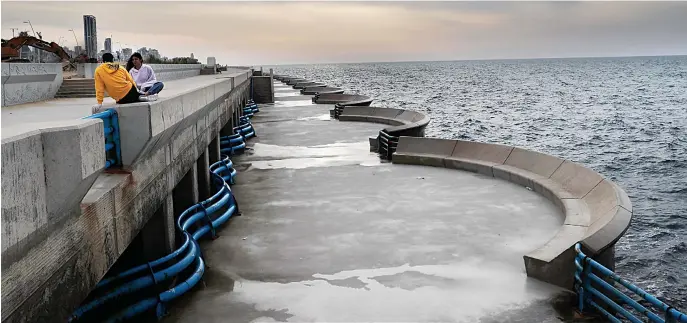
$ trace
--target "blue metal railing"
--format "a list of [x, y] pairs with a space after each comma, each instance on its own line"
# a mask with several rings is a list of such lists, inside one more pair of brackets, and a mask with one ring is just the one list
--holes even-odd
[[239, 120], [239, 126], [233, 128], [234, 132], [234, 133], [239, 134], [244, 138], [244, 141], [252, 137], [255, 137], [256, 135], [255, 131], [248, 117], [244, 116], [242, 116]]
[[[576, 268], [575, 279], [580, 311], [584, 311], [588, 304], [602, 315], [612, 322], [623, 322], [622, 318], [634, 323], [646, 322], [634, 315], [632, 311], [639, 313], [647, 318], [648, 322], [673, 323], [687, 323], [687, 315], [668, 305], [636, 286], [622, 279], [609, 269], [582, 253], [580, 242], [574, 246], [576, 253], [575, 264]], [[622, 286], [662, 313], [661, 315], [654, 313], [634, 299], [617, 289], [614, 285]], [[606, 279], [610, 280], [614, 284], [608, 283]], [[600, 286], [604, 292], [598, 290]]]
[[221, 153], [225, 154], [229, 156], [232, 156], [238, 153], [242, 153], [245, 150], [246, 146], [243, 135], [241, 134], [235, 134], [233, 135], [220, 137], [220, 141]]
[[[94, 297], [74, 311], [68, 322], [87, 320], [93, 315], [103, 315], [97, 310], [109, 307], [126, 306], [106, 321], [116, 322], [133, 318], [154, 308], [158, 319], [166, 313], [165, 304], [185, 293], [198, 283], [204, 274], [205, 264], [197, 241], [209, 233], [212, 238], [216, 238], [216, 230], [233, 216], [240, 215], [238, 204], [230, 188], [234, 184], [237, 172], [227, 153], [231, 155], [242, 153], [245, 149], [245, 140], [256, 135], [248, 117], [241, 117], [237, 134], [220, 138], [222, 155], [221, 160], [210, 165], [210, 172], [216, 193], [209, 198], [187, 209], [177, 218], [176, 227], [183, 240], [181, 246], [166, 256], [101, 280], [96, 286], [93, 292]], [[117, 139], [115, 147], [108, 150], [119, 153], [118, 128], [115, 110], [112, 109], [89, 117], [103, 119], [105, 123], [106, 141]], [[111, 161], [108, 167], [118, 163]], [[136, 299], [136, 295], [141, 295], [142, 299]]]
[[88, 116], [81, 118], [84, 119], [102, 119], [104, 126], [105, 148], [106, 154], [105, 167], [106, 169], [115, 166], [121, 165], [121, 152], [120, 137], [118, 117], [117, 113], [115, 109], [108, 109], [108, 110]]
[[243, 109], [243, 114], [249, 118], [252, 118], [254, 114], [259, 112], [259, 110], [258, 106], [253, 100], [249, 100], [247, 104]]

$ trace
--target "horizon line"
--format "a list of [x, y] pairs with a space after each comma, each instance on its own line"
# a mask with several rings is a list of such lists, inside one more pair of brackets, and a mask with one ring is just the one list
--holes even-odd
[[313, 65], [329, 65], [352, 64], [377, 64], [400, 63], [444, 62], [461, 62], [484, 61], [503, 61], [526, 60], [536, 60], [559, 59], [588, 59], [611, 58], [620, 58], [663, 57], [674, 57], [687, 56], [687, 52], [683, 54], [672, 54], [650, 55], [637, 55], [615, 56], [572, 56], [550, 57], [537, 57], [515, 58], [489, 58], [467, 59], [456, 59], [434, 60], [410, 60], [388, 61], [362, 61], [340, 62], [301, 63], [275, 64], [250, 64], [250, 66], [273, 66], [277, 67], [282, 66]]

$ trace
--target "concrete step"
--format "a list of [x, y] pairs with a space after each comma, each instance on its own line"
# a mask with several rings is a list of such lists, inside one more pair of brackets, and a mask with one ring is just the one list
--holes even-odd
[[79, 86], [80, 87], [74, 86], [70, 86], [68, 87], [60, 87], [60, 90], [95, 90], [95, 87], [91, 87]]
[[93, 91], [78, 91], [76, 92], [57, 92], [56, 95], [68, 96], [71, 95], [88, 95], [95, 96], [97, 92]]
[[95, 98], [95, 93], [91, 94], [87, 94], [83, 93], [85, 94], [57, 94], [56, 93], [55, 98]]
[[60, 92], [83, 92], [85, 91], [90, 92], [95, 92], [95, 89], [93, 88], [61, 88], [57, 91]]

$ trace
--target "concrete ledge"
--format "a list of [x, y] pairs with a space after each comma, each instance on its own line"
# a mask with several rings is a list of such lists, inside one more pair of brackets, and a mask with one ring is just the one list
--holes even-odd
[[172, 97], [149, 103], [140, 103], [114, 106], [118, 112], [120, 125], [123, 166], [129, 168], [149, 152], [167, 143], [177, 130], [197, 121], [198, 113], [205, 107], [211, 104], [216, 104], [224, 99], [236, 84], [241, 84], [247, 81], [249, 70], [215, 79], [205, 86], [189, 90]]
[[328, 87], [324, 86], [326, 87], [307, 87], [301, 90], [301, 94], [306, 95], [328, 94], [343, 94], [344, 90], [336, 87]]
[[[102, 120], [96, 119], [80, 120], [82, 119], [19, 126], [15, 128], [3, 128], [2, 151], [2, 307], [2, 320], [14, 313], [24, 300], [38, 290], [30, 284], [40, 276], [50, 273], [51, 260], [59, 263], [54, 252], [50, 252], [46, 256], [36, 259], [29, 257], [34, 251], [47, 243], [48, 238], [55, 229], [80, 214], [80, 202], [103, 169], [105, 162], [104, 131]], [[66, 246], [54, 243], [47, 246], [51, 250]], [[30, 131], [23, 131], [24, 128], [35, 129]], [[28, 278], [18, 280], [18, 276]]]
[[324, 87], [327, 85], [326, 84], [318, 82], [300, 82], [293, 85], [294, 90], [295, 89], [304, 89], [310, 87]]
[[56, 94], [61, 86], [63, 81], [62, 65], [59, 63], [2, 63], [2, 102], [1, 106], [9, 106], [52, 99]]
[[285, 83], [290, 86], [292, 86], [298, 83], [309, 82], [311, 81], [305, 79], [299, 78], [288, 78], [290, 79], [285, 79], [284, 82]]
[[[547, 198], [562, 210], [564, 215], [563, 224], [557, 234], [544, 245], [523, 256], [527, 275], [569, 289], [573, 288], [574, 266], [574, 245], [581, 241], [589, 254], [597, 257], [600, 262], [610, 268], [614, 267], [613, 259], [602, 257], [616, 242], [625, 232], [629, 226], [632, 215], [632, 206], [627, 194], [618, 186], [594, 171], [581, 165], [549, 155], [520, 148], [494, 144], [466, 141], [400, 136], [393, 163], [423, 165], [464, 170], [506, 180], [531, 189]], [[410, 115], [405, 115], [405, 119], [413, 120]]]
[[338, 104], [344, 106], [369, 106], [373, 100], [367, 96], [354, 94], [336, 94], [330, 93], [324, 94], [320, 93], [315, 95], [312, 99], [314, 103], [319, 104]]
[[[192, 77], [200, 75], [202, 67], [202, 64], [149, 64], [154, 71], [156, 75], [157, 80], [163, 82]], [[101, 64], [98, 63], [81, 63], [77, 65], [77, 75], [84, 78], [90, 79], [94, 78], [95, 69]]]

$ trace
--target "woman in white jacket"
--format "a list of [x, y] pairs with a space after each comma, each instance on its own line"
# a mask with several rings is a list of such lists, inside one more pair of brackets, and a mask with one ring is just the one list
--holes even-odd
[[143, 60], [140, 53], [134, 53], [127, 63], [127, 69], [131, 75], [139, 89], [139, 93], [145, 96], [151, 101], [157, 99], [157, 94], [163, 89], [164, 85], [162, 82], [157, 81], [154, 71], [149, 65], [143, 64]]

